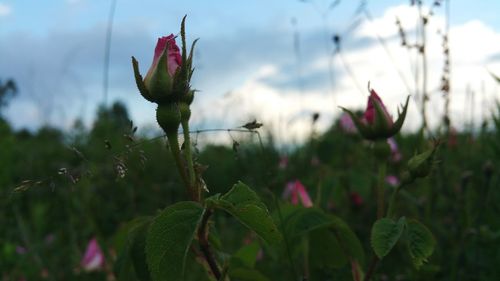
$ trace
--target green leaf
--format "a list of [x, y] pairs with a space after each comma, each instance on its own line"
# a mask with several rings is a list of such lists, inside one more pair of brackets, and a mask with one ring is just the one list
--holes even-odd
[[261, 247], [257, 241], [256, 241], [244, 246], [237, 251], [231, 258], [236, 259], [240, 261], [242, 265], [243, 265], [248, 268], [253, 268], [255, 265], [256, 260], [258, 254], [261, 249]]
[[151, 223], [150, 219], [143, 221], [139, 224], [135, 226], [130, 230], [128, 239], [129, 245], [129, 252], [136, 275], [138, 279], [142, 281], [146, 281], [151, 280], [150, 274], [148, 268], [146, 261], [146, 249], [145, 251], [146, 243], [146, 239], [149, 227]]
[[225, 210], [227, 212], [237, 219], [248, 228], [256, 232], [257, 235], [270, 244], [275, 244], [281, 241], [282, 237], [270, 215], [265, 205], [261, 201], [257, 194], [246, 185], [241, 182], [239, 182], [233, 186], [229, 192], [221, 196], [214, 196], [210, 198], [207, 198], [207, 205]]
[[343, 220], [335, 216], [331, 215], [330, 214], [330, 218], [332, 222], [332, 228], [335, 234], [337, 239], [341, 245], [343, 245], [346, 252], [349, 257], [357, 261], [361, 264], [364, 264], [365, 256], [364, 250], [362, 245], [356, 234], [352, 230]]
[[407, 227], [407, 238], [408, 236], [407, 244], [409, 253], [411, 258], [414, 265], [417, 269], [421, 266], [426, 262], [428, 257], [432, 255], [436, 242], [432, 234], [428, 228], [424, 225], [417, 221], [412, 219], [413, 220], [408, 220]]
[[167, 281], [171, 280], [178, 281], [184, 279], [184, 272], [186, 257], [200, 221], [205, 210], [198, 203], [192, 202], [179, 202], [168, 207], [164, 210], [153, 220], [146, 238], [146, 256], [151, 276], [154, 281]]
[[[330, 233], [328, 238], [333, 238], [337, 241], [339, 246], [343, 248], [343, 254], [348, 259], [352, 258], [364, 264], [364, 251], [360, 241], [356, 235], [344, 221], [335, 216], [324, 213], [321, 209], [315, 208], [306, 208], [302, 207], [289, 205], [281, 209], [285, 232], [289, 240], [297, 239], [298, 238], [309, 233], [319, 230], [326, 230]], [[341, 262], [340, 261], [336, 261], [330, 266], [335, 267]]]
[[371, 244], [374, 251], [376, 255], [380, 258], [382, 258], [387, 255], [397, 242], [399, 239], [404, 229], [405, 223], [405, 218], [401, 217], [397, 222], [391, 219], [387, 218], [383, 218], [376, 221], [372, 228], [371, 237]]
[[309, 258], [310, 264], [316, 266], [320, 268], [331, 268], [338, 269], [348, 263], [348, 259], [334, 233], [326, 229], [317, 229], [309, 233], [309, 245], [310, 249], [309, 254]]
[[332, 222], [326, 214], [321, 210], [317, 208], [306, 208], [298, 206], [289, 205], [282, 209], [283, 222], [285, 227], [285, 231], [288, 237], [292, 238], [292, 239], [298, 236], [304, 235], [311, 231], [331, 226]]
[[233, 268], [235, 269], [230, 269], [229, 274], [230, 277], [235, 280], [244, 281], [269, 281], [271, 280], [258, 271], [254, 269], [242, 268]]
[[145, 243], [147, 230], [151, 221], [151, 217], [141, 217], [131, 221], [123, 226], [114, 238], [115, 242], [115, 247], [120, 250], [119, 256], [114, 266], [114, 272], [117, 279], [121, 281], [136, 280], [146, 281], [150, 280], [149, 271], [146, 263], [145, 248]]

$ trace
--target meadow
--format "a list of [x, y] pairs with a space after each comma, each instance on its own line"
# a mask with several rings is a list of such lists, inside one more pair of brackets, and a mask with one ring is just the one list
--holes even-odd
[[[319, 112], [308, 115], [304, 140], [291, 145], [277, 141], [277, 135], [259, 118], [228, 128], [192, 129], [191, 116], [198, 114], [194, 106], [199, 91], [190, 79], [195, 75], [196, 40], [188, 42], [189, 18], [184, 17], [177, 32], [159, 38], [148, 71], [146, 63], [131, 57], [130, 78], [137, 85], [137, 93], [157, 108], [149, 113], [157, 128], [153, 133], [142, 131], [130, 116], [128, 108], [121, 102], [100, 106], [90, 127], [78, 119], [69, 130], [46, 126], [32, 130], [16, 128], [0, 114], [0, 280], [176, 280], [245, 281], [296, 280], [307, 281], [344, 280], [498, 280], [500, 276], [500, 189], [500, 102], [479, 126], [454, 127], [449, 116], [450, 84], [450, 65], [446, 34], [442, 35], [444, 65], [439, 92], [444, 98], [442, 117], [436, 126], [430, 126], [425, 118], [429, 115], [425, 39], [414, 45], [407, 43], [401, 26], [402, 47], [410, 49], [421, 62], [422, 80], [416, 85], [419, 95], [403, 94], [398, 105], [384, 102], [385, 90], [368, 87], [362, 111], [339, 104], [343, 113], [331, 120], [327, 130], [318, 130]], [[7, 108], [18, 92], [16, 81], [3, 79], [0, 85], [0, 110]], [[421, 115], [421, 127], [416, 131], [403, 130], [408, 121], [408, 109], [415, 106]], [[429, 15], [420, 13], [421, 29], [425, 30]], [[336, 51], [340, 52], [340, 37], [333, 37]], [[499, 78], [492, 73], [490, 78], [500, 83]], [[220, 143], [221, 135], [228, 141]]]

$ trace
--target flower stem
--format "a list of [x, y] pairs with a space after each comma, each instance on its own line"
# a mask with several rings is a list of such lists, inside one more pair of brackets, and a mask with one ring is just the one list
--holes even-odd
[[190, 189], [189, 188], [189, 183], [188, 179], [181, 156], [179, 144], [178, 139], [178, 135], [176, 131], [175, 133], [167, 134], [167, 138], [168, 140], [171, 153], [175, 161], [178, 171], [185, 186], [186, 187], [191, 198], [193, 198], [193, 194], [192, 194]]
[[386, 167], [386, 163], [384, 160], [379, 166], [378, 177], [377, 190], [376, 188], [377, 196], [377, 219], [383, 218], [384, 214], [384, 207], [385, 183]]
[[187, 164], [188, 170], [188, 181], [190, 192], [192, 195], [194, 201], [200, 201], [200, 191], [196, 184], [196, 176], [194, 168], [191, 145], [189, 127], [189, 122], [190, 121], [186, 120], [181, 122], [183, 130], [184, 138], [184, 147]]
[[388, 209], [386, 217], [389, 218], [390, 218], [394, 215], [394, 211], [397, 198], [397, 196], [399, 192], [403, 185], [404, 184], [399, 184], [394, 191], [389, 202]]

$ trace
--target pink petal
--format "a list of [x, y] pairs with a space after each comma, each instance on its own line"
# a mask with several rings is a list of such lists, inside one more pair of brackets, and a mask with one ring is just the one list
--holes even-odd
[[158, 38], [158, 40], [155, 48], [153, 62], [146, 76], [146, 77], [150, 77], [156, 68], [158, 64], [159, 59], [168, 45], [167, 54], [167, 60], [168, 72], [172, 77], [182, 62], [182, 59], [179, 48], [176, 44], [174, 35], [170, 34], [169, 36]]
[[391, 151], [391, 160], [394, 162], [399, 162], [402, 158], [402, 156], [400, 152], [399, 151], [398, 146], [396, 142], [392, 136], [391, 138], [387, 139], [387, 143], [389, 144]]
[[92, 238], [89, 242], [86, 249], [84, 256], [81, 261], [81, 265], [85, 271], [94, 271], [102, 269], [104, 266], [104, 255], [96, 239], [97, 238]]
[[353, 121], [350, 115], [349, 114], [344, 112], [341, 116], [339, 121], [340, 123], [340, 127], [344, 132], [349, 133], [356, 133], [357, 131], [357, 130]]
[[391, 125], [392, 127], [393, 123], [392, 118], [388, 112], [384, 104], [380, 98], [374, 90], [373, 89], [370, 91], [370, 95], [368, 98], [367, 107], [364, 114], [364, 118], [368, 124], [374, 124], [375, 122], [376, 111], [375, 107], [375, 103], [377, 103], [381, 108], [384, 114], [386, 121], [390, 127]]
[[399, 180], [396, 176], [392, 175], [390, 175], [386, 177], [386, 182], [390, 185], [395, 186], [399, 185]]
[[296, 192], [297, 192], [301, 200], [303, 206], [307, 208], [314, 206], [307, 191], [305, 187], [301, 182], [297, 180], [295, 183]]

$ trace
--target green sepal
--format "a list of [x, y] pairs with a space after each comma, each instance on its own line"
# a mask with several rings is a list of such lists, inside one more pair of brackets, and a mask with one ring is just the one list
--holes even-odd
[[149, 91], [154, 98], [160, 103], [169, 103], [175, 101], [175, 97], [173, 89], [174, 85], [173, 86], [174, 81], [170, 75], [168, 71], [168, 61], [167, 57], [168, 43], [167, 41], [167, 46], [158, 60], [158, 64], [153, 73], [149, 81], [149, 86], [146, 81]]
[[144, 83], [142, 75], [141, 75], [139, 70], [138, 61], [132, 55], [132, 62], [135, 79], [138, 88], [141, 95], [147, 100], [151, 102], [156, 102], [156, 101], [150, 94], [145, 84]]
[[404, 105], [402, 105], [402, 111], [400, 112], [399, 108], [398, 111], [398, 118], [391, 128], [392, 132], [391, 131], [392, 136], [398, 133], [401, 129], [404, 123], [406, 116], [409, 103], [410, 96], [408, 96]]

